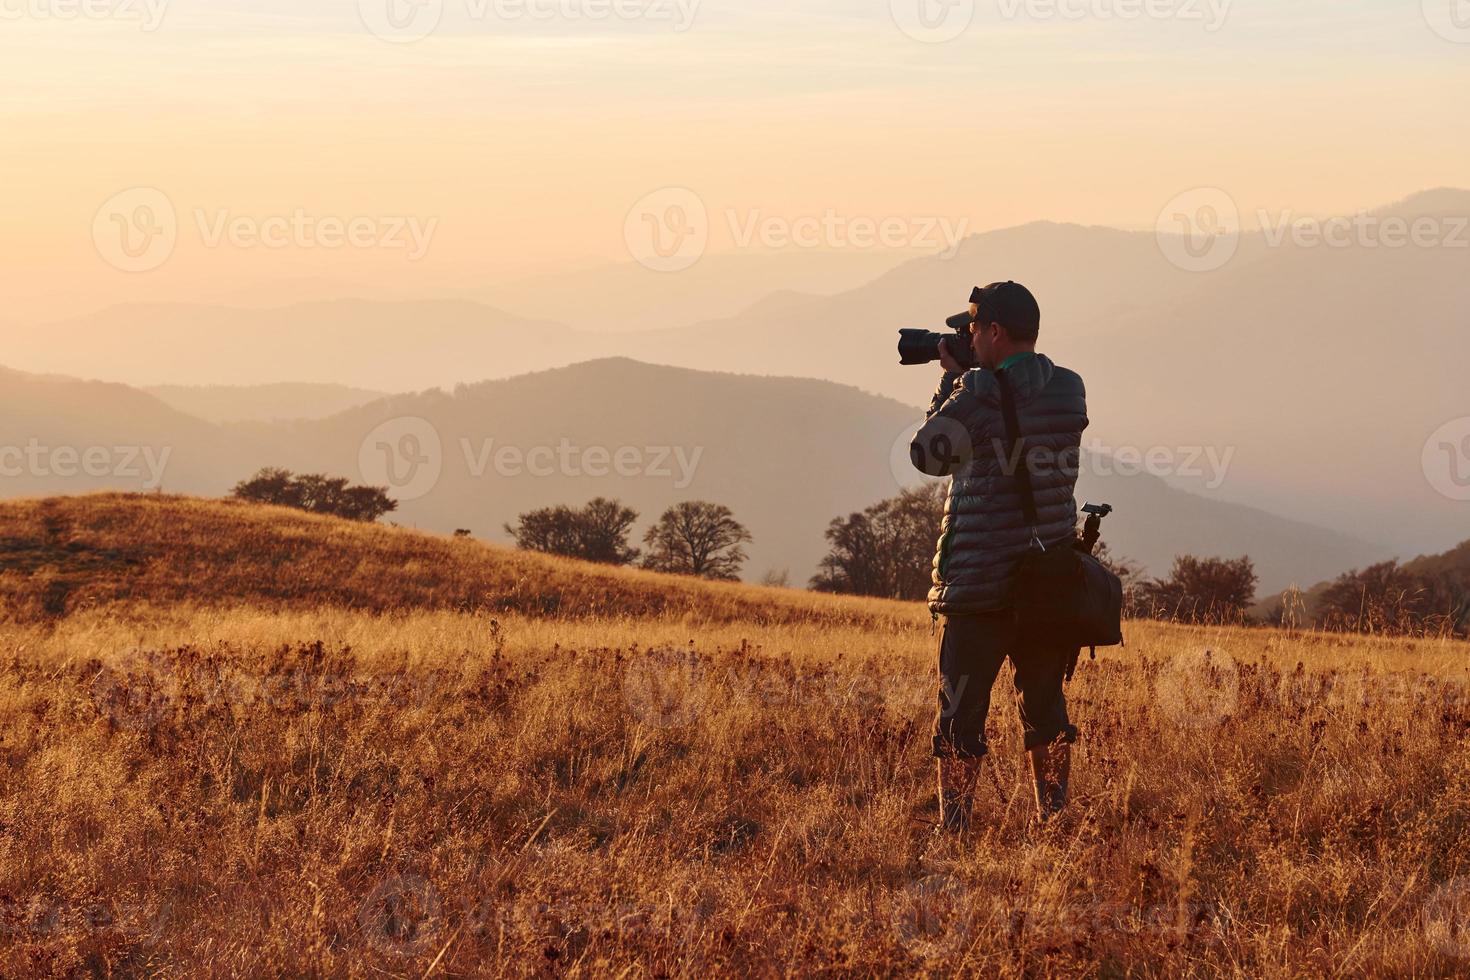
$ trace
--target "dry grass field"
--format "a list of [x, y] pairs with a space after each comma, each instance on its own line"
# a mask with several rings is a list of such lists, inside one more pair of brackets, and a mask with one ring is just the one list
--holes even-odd
[[1068, 692], [1084, 736], [1075, 753], [1074, 807], [1043, 830], [1030, 825], [1015, 715], [1002, 695], [972, 836], [935, 839], [928, 729], [933, 700], [931, 621], [919, 606], [694, 582], [517, 554], [483, 545], [233, 504], [152, 497], [107, 496], [0, 506], [0, 976], [607, 976], [770, 975], [1199, 976], [1470, 975], [1470, 645], [1131, 623], [1128, 646], [1084, 663]]

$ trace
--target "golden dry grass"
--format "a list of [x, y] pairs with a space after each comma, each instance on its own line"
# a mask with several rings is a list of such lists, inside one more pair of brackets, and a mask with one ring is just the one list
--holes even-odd
[[918, 606], [697, 583], [519, 555], [477, 545], [220, 504], [142, 497], [0, 505], [7, 619], [0, 632], [0, 975], [806, 975], [1434, 975], [1470, 973], [1470, 769], [1470, 645], [1132, 623], [1129, 646], [1083, 666], [1069, 693], [1084, 736], [1076, 752], [1075, 806], [1045, 831], [1031, 827], [1017, 763], [1020, 730], [1003, 695], [992, 718], [995, 766], [988, 768], [973, 837], [932, 841], [932, 762], [925, 756], [933, 693], [930, 619]]

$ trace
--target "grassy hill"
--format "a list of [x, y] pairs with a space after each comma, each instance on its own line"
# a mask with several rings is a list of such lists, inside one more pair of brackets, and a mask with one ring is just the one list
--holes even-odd
[[1078, 726], [1072, 808], [1044, 830], [1031, 825], [1016, 713], [997, 688], [973, 835], [933, 840], [934, 637], [921, 606], [690, 581], [520, 554], [470, 542], [235, 504], [162, 497], [106, 495], [0, 504], [0, 976], [940, 976], [1443, 975], [1463, 972], [1470, 849], [1470, 645], [1130, 623], [1128, 647], [1083, 664], [1067, 695]]
[[0, 596], [6, 618], [27, 621], [63, 616], [78, 610], [129, 604], [249, 607], [274, 611], [331, 607], [377, 614], [418, 610], [520, 614], [579, 619], [610, 617], [682, 617], [694, 622], [804, 623], [891, 629], [900, 622], [929, 623], [920, 605], [816, 595], [800, 591], [716, 583], [511, 550], [489, 544], [227, 500], [206, 500], [158, 495], [98, 494], [0, 503]]

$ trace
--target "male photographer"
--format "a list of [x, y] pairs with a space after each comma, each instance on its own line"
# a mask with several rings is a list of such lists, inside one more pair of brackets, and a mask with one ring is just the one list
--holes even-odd
[[[945, 829], [962, 830], [969, 825], [975, 785], [987, 748], [985, 728], [992, 686], [1006, 657], [1011, 658], [1025, 747], [1034, 777], [1038, 819], [1045, 821], [1062, 809], [1067, 799], [1071, 744], [1078, 734], [1068, 717], [1062, 682], [1075, 648], [1020, 629], [1011, 610], [1010, 591], [1022, 557], [1032, 548], [1073, 548], [1076, 535], [1077, 508], [1074, 496], [1081, 437], [1088, 424], [1083, 379], [1035, 351], [1041, 314], [1032, 292], [1017, 283], [1000, 281], [972, 294], [968, 342], [957, 334], [940, 343], [940, 360], [945, 372], [910, 452], [915, 466], [931, 476], [952, 476], [934, 568], [930, 610], [943, 618], [938, 651], [941, 688], [932, 744], [938, 763], [940, 818]], [[1026, 519], [1017, 479], [1017, 457], [1009, 453], [1000, 377], [1009, 384], [1034, 497], [1037, 520], [1034, 528]]]

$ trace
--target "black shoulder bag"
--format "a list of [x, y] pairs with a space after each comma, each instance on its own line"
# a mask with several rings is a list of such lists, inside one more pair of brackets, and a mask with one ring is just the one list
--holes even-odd
[[[1022, 558], [1012, 588], [1012, 603], [1017, 622], [1025, 638], [1081, 648], [1118, 645], [1122, 643], [1122, 585], [1119, 578], [1074, 540], [1048, 546], [1039, 539], [1039, 521], [1024, 442], [1021, 435], [1013, 392], [1004, 371], [995, 372], [999, 383], [1006, 436], [1007, 459], [1016, 465], [1015, 476], [1027, 525], [1031, 532], [1030, 548]], [[1076, 661], [1075, 655], [1069, 664], [1067, 676], [1070, 680]]]

